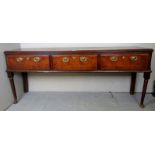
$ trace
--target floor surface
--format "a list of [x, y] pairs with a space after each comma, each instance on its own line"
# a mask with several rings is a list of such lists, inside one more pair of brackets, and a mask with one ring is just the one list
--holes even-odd
[[154, 111], [155, 109], [155, 99], [151, 94], [147, 94], [145, 99], [145, 103], [146, 107], [142, 109], [138, 106], [139, 100], [140, 102], [141, 93], [136, 93], [136, 94], [132, 96], [128, 93], [114, 93], [108, 92], [110, 93], [94, 92], [70, 92], [72, 93], [66, 92], [28, 92], [30, 93], [25, 94], [21, 100], [16, 104], [11, 106], [6, 110], [11, 111]]

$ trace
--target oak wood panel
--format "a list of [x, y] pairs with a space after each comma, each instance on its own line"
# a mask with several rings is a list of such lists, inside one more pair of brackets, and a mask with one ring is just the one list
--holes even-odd
[[[133, 70], [131, 71], [136, 70], [148, 70], [150, 69], [150, 65], [151, 57], [149, 54], [133, 54], [127, 53], [125, 54], [105, 54], [101, 55], [101, 70], [129, 70], [127, 71]], [[131, 60], [132, 57], [136, 57], [136, 60], [134, 61]], [[112, 61], [112, 57], [116, 58], [116, 60]]]
[[[49, 70], [50, 68], [49, 60], [49, 56], [45, 55], [7, 55], [6, 59], [7, 61], [7, 66], [8, 70]], [[39, 60], [37, 61], [34, 60], [37, 58], [39, 58]]]
[[[97, 55], [53, 55], [52, 58], [52, 62], [53, 70], [62, 71], [93, 71], [97, 70]], [[82, 62], [80, 59], [82, 58], [87, 58], [85, 59], [87, 60]], [[69, 62], [64, 62], [64, 59], [67, 59], [68, 61]]]

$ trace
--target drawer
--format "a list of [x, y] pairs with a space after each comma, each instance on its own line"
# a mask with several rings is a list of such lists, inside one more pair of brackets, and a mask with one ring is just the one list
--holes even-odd
[[74, 55], [53, 55], [52, 58], [52, 63], [53, 61], [52, 65], [54, 70], [63, 71], [92, 71], [97, 70], [97, 55], [76, 55], [72, 54]]
[[101, 56], [101, 70], [148, 70], [150, 66], [150, 60], [151, 58], [149, 54], [134, 54], [136, 55], [128, 54], [104, 54], [102, 55]]
[[50, 69], [49, 60], [49, 56], [39, 55], [7, 55], [6, 59], [7, 61], [8, 70], [48, 70]]

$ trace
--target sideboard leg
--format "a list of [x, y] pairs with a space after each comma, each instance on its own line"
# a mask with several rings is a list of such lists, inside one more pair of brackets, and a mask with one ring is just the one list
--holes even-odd
[[28, 84], [28, 74], [25, 72], [22, 73], [23, 81], [23, 85], [24, 93], [27, 93], [29, 91]]
[[137, 74], [138, 73], [133, 72], [132, 74], [131, 72], [131, 80], [130, 93], [132, 95], [134, 95], [135, 91], [136, 78]]
[[144, 108], [144, 101], [147, 89], [148, 81], [150, 78], [150, 73], [149, 72], [145, 72], [144, 75], [144, 81], [142, 95], [140, 105], [141, 108]]
[[13, 95], [14, 99], [14, 104], [18, 103], [17, 102], [17, 97], [16, 90], [14, 82], [14, 73], [12, 72], [7, 72], [9, 80], [10, 80], [10, 83]]

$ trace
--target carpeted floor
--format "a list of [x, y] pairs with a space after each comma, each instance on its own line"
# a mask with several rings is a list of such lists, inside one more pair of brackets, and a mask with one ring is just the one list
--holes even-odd
[[26, 94], [25, 94], [22, 99], [18, 102], [18, 104], [10, 106], [7, 110], [10, 111], [154, 111], [155, 109], [155, 99], [151, 94], [147, 94], [145, 99], [145, 103], [146, 107], [142, 110], [138, 105], [139, 100], [140, 102], [141, 93], [136, 93], [136, 94], [132, 96], [128, 93], [112, 93], [92, 92], [42, 92], [30, 92]]

